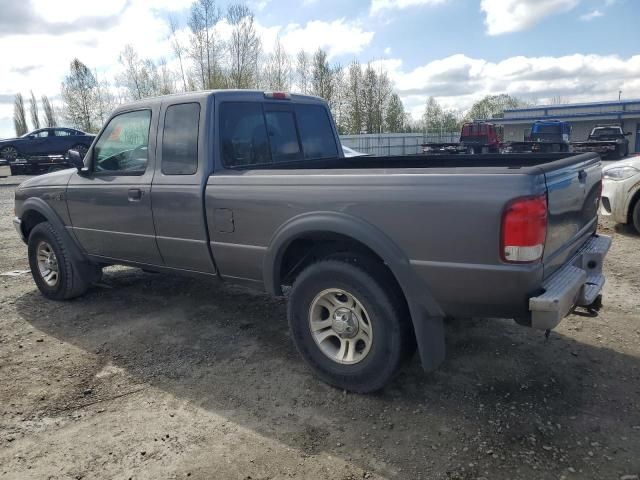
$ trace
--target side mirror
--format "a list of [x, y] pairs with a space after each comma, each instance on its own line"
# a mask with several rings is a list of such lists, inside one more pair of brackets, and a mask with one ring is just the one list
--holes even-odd
[[69, 161], [71, 165], [77, 169], [79, 173], [85, 169], [84, 160], [83, 156], [76, 150], [68, 150], [67, 155]]
[[628, 136], [632, 135], [632, 132], [626, 132], [625, 131], [624, 136]]

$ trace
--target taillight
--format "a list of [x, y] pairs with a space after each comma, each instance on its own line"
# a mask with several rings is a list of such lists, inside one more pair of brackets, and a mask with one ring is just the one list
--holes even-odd
[[543, 255], [547, 226], [547, 203], [546, 194], [542, 196], [518, 199], [510, 203], [504, 212], [502, 220], [501, 243], [501, 256], [504, 261], [516, 263], [531, 262], [539, 260]]

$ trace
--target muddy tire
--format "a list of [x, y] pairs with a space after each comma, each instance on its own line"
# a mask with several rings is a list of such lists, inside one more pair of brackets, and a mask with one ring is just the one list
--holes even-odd
[[396, 292], [397, 288], [388, 281], [388, 272], [380, 265], [357, 258], [330, 258], [313, 264], [302, 271], [293, 284], [289, 298], [288, 313], [289, 324], [296, 347], [309, 366], [320, 379], [338, 388], [358, 393], [367, 393], [381, 389], [396, 375], [404, 362], [415, 350], [415, 341], [406, 304]]
[[82, 295], [94, 281], [100, 278], [101, 270], [98, 266], [88, 265], [80, 265], [72, 259], [60, 235], [49, 222], [44, 222], [35, 226], [28, 237], [28, 257], [32, 275], [39, 290], [45, 297], [55, 300], [66, 300]]

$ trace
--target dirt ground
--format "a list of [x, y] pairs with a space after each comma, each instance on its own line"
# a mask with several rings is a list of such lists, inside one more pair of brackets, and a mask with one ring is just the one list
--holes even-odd
[[241, 288], [124, 268], [107, 268], [103, 283], [81, 298], [67, 302], [48, 301], [38, 293], [29, 273], [25, 249], [12, 227], [14, 179], [0, 180], [0, 337], [0, 479], [274, 479], [297, 478], [350, 480], [367, 478], [424, 479], [637, 479], [640, 467], [640, 236], [604, 221], [600, 229], [615, 239], [606, 263], [605, 305], [598, 319], [576, 314], [566, 318], [547, 341], [541, 332], [521, 327], [510, 321], [482, 319], [449, 323], [447, 330], [448, 358], [437, 372], [425, 375], [416, 359], [383, 393], [365, 396], [347, 394], [316, 381], [297, 354], [288, 336], [284, 301]]

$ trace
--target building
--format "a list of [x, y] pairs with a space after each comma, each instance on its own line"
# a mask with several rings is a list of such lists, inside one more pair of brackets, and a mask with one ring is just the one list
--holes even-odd
[[640, 152], [640, 99], [632, 100], [567, 104], [540, 106], [505, 110], [503, 119], [493, 121], [504, 126], [504, 141], [523, 141], [535, 120], [558, 120], [571, 122], [572, 128], [572, 141], [578, 141], [586, 140], [593, 127], [597, 124], [604, 124], [611, 123], [622, 124], [624, 132], [631, 132], [629, 139], [629, 152]]

